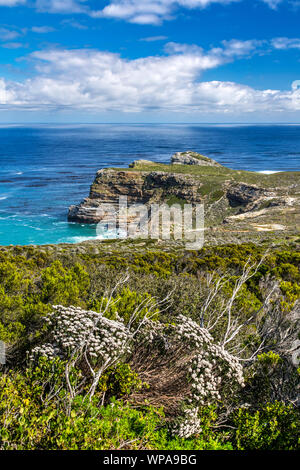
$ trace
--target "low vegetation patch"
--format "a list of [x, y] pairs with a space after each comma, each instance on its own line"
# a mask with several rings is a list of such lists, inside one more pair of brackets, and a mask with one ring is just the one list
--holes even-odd
[[125, 449], [208, 450], [299, 449], [299, 372], [295, 358], [299, 329], [299, 251], [280, 247], [267, 253], [263, 247], [250, 244], [207, 247], [195, 252], [157, 250], [150, 244], [139, 250], [137, 242], [119, 251], [113, 243], [103, 243], [96, 248], [88, 244], [77, 247], [12, 247], [0, 252], [0, 339], [7, 344], [7, 362], [0, 372], [0, 449]]

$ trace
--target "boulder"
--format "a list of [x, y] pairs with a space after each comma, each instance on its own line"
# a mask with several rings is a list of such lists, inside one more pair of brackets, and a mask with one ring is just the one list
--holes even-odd
[[208, 166], [220, 167], [223, 166], [214, 160], [192, 151], [187, 151], [185, 152], [178, 152], [173, 155], [171, 160], [171, 164], [189, 165]]

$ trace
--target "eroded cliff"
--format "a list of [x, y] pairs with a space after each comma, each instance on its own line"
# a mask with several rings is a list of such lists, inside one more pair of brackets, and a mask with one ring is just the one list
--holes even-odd
[[[206, 221], [206, 227], [218, 227], [222, 230], [241, 231], [269, 231], [300, 230], [300, 172], [279, 173], [268, 176], [252, 172], [238, 171], [227, 168], [201, 155], [197, 156], [194, 152], [175, 153], [172, 159], [172, 164], [166, 165], [159, 164], [145, 160], [136, 161], [127, 169], [103, 169], [98, 171], [91, 187], [89, 196], [79, 204], [70, 207], [68, 219], [73, 222], [95, 224], [102, 220], [98, 210], [103, 203], [114, 205], [117, 209], [120, 196], [127, 196], [128, 205], [141, 203], [149, 206], [153, 203], [180, 204], [189, 203], [203, 203], [205, 207]], [[189, 161], [190, 158], [202, 162], [199, 164]]]

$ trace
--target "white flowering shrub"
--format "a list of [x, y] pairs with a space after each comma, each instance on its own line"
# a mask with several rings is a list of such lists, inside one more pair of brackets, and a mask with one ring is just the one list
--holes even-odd
[[38, 346], [34, 348], [31, 352], [30, 357], [29, 355], [30, 362], [34, 362], [41, 356], [45, 357], [50, 360], [52, 360], [58, 357], [62, 358], [61, 352], [59, 348], [50, 343], [46, 343], [41, 346]]
[[182, 438], [188, 438], [193, 435], [201, 433], [202, 429], [201, 424], [201, 420], [198, 416], [199, 412], [199, 408], [197, 407], [186, 408], [183, 414], [180, 419], [171, 424], [171, 431], [173, 435]]
[[[92, 384], [90, 389], [91, 397], [95, 392], [101, 376], [107, 368], [121, 361], [123, 357], [133, 351], [135, 347], [143, 345], [162, 357], [167, 356], [166, 366], [166, 378], [175, 363], [175, 377], [178, 372], [183, 379], [187, 391], [182, 403], [184, 411], [180, 418], [171, 424], [172, 433], [185, 438], [201, 432], [201, 420], [198, 415], [201, 407], [217, 404], [229, 395], [238, 387], [244, 387], [243, 369], [238, 359], [231, 355], [220, 345], [216, 344], [211, 334], [192, 320], [182, 315], [177, 318], [177, 324], [165, 325], [146, 317], [141, 319], [139, 323], [130, 329], [117, 315], [117, 320], [107, 319], [103, 314], [71, 307], [56, 306], [46, 318], [48, 326], [48, 335], [47, 342], [34, 348], [31, 353], [30, 358], [33, 362], [38, 356], [44, 356], [50, 359], [58, 357], [71, 363], [73, 367], [81, 361], [88, 367], [88, 374], [91, 378]], [[182, 396], [182, 391], [178, 387], [171, 392]], [[75, 394], [70, 382], [70, 395]], [[70, 369], [66, 368], [68, 375]]]
[[72, 307], [54, 306], [52, 313], [48, 315], [45, 319], [47, 323], [51, 341], [41, 346], [34, 348], [31, 353], [30, 359], [34, 360], [36, 356], [45, 356], [51, 359], [58, 357], [62, 359], [67, 359], [80, 351], [84, 351], [93, 363], [102, 363], [113, 362], [125, 353], [130, 351], [130, 345], [131, 333], [121, 321], [110, 320], [104, 317], [103, 314]]
[[164, 324], [158, 321], [154, 321], [146, 317], [140, 325], [135, 333], [136, 342], [144, 344], [152, 344], [156, 340], [160, 338], [165, 345], [167, 344], [167, 336], [165, 333], [166, 328]]
[[238, 359], [230, 354], [221, 346], [215, 343], [213, 337], [205, 328], [201, 328], [196, 322], [180, 314], [175, 330], [175, 337], [177, 341], [185, 342], [187, 348], [195, 353], [190, 363], [189, 372], [193, 391], [192, 396], [189, 400], [195, 401], [201, 405], [209, 405], [222, 398], [221, 390], [226, 393], [226, 385], [230, 384], [230, 391], [235, 386], [244, 387], [243, 367]]
[[200, 406], [209, 406], [222, 400], [235, 389], [244, 387], [244, 383], [243, 368], [239, 360], [230, 354], [221, 346], [215, 343], [213, 337], [205, 328], [201, 328], [196, 322], [180, 314], [177, 324], [174, 328], [174, 337], [178, 343], [184, 342], [186, 346], [186, 350], [190, 353], [192, 357], [189, 364], [188, 373], [188, 379], [190, 380], [191, 388], [190, 396], [186, 397], [186, 401], [189, 405], [180, 419], [173, 427], [173, 432], [181, 437], [188, 437], [201, 431], [201, 421], [198, 417]]

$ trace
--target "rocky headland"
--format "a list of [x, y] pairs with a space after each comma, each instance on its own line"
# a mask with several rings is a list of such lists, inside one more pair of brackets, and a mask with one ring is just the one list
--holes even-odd
[[89, 196], [79, 204], [70, 207], [68, 221], [96, 225], [101, 219], [97, 213], [100, 204], [107, 203], [117, 206], [120, 196], [128, 196], [128, 205], [141, 203], [149, 206], [154, 203], [180, 204], [189, 203], [203, 203], [205, 207], [205, 223], [208, 236], [219, 234], [228, 241], [228, 234], [235, 238], [245, 239], [261, 237], [262, 232], [265, 236], [271, 235], [275, 237], [298, 236], [300, 227], [300, 172], [284, 172], [268, 175], [252, 172], [233, 170], [195, 152], [189, 151], [173, 155], [170, 166], [144, 160], [139, 160], [132, 163], [128, 169], [113, 168], [99, 170], [91, 187]]

